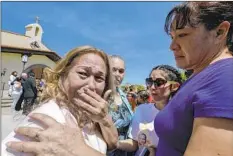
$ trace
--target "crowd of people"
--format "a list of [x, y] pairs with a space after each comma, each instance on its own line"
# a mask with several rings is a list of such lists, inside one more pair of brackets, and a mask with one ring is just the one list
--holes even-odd
[[[123, 91], [126, 95], [130, 105], [131, 105], [133, 111], [134, 113], [136, 109], [139, 105], [144, 104], [151, 103], [155, 103], [154, 99], [152, 94], [150, 94], [150, 85], [149, 87], [148, 82], [153, 81], [150, 79], [146, 79], [145, 82], [146, 87], [144, 88], [140, 87], [138, 90], [137, 85], [127, 85], [123, 87]], [[191, 76], [193, 72], [192, 70], [188, 70], [184, 72], [185, 76], [185, 78], [182, 78], [182, 74], [179, 70], [174, 68], [174, 67], [166, 65], [160, 65], [163, 67], [169, 68], [177, 71], [175, 72], [180, 74], [180, 83], [184, 82], [186, 80]], [[158, 83], [163, 83], [163, 81], [160, 82], [160, 79], [157, 79]]]
[[[57, 63], [54, 69], [46, 69], [44, 73], [45, 84], [41, 97], [39, 106], [31, 112], [20, 126], [9, 134], [2, 142], [2, 156], [13, 155], [17, 156], [31, 154], [42, 156], [81, 156], [85, 155], [92, 156], [170, 156], [215, 156], [220, 155], [233, 156], [233, 132], [233, 76], [232, 72], [233, 66], [233, 3], [224, 1], [216, 2], [185, 2], [175, 7], [168, 13], [165, 23], [165, 30], [171, 37], [170, 48], [173, 52], [177, 67], [187, 70], [189, 78], [183, 83], [181, 75], [176, 68], [168, 65], [160, 65], [148, 70], [148, 77], [144, 79], [147, 89], [135, 93], [132, 87], [126, 95], [120, 87], [125, 75], [126, 63], [122, 57], [117, 55], [111, 55], [91, 46], [81, 46], [70, 51], [61, 61]], [[25, 84], [33, 81], [27, 78], [23, 85], [23, 92], [27, 88]], [[25, 101], [32, 101], [28, 96]], [[15, 87], [19, 84], [17, 79]], [[132, 99], [136, 99], [133, 104]]]
[[15, 70], [10, 76], [8, 84], [9, 85], [8, 96], [12, 97], [13, 101], [13, 103], [11, 105], [11, 111], [13, 115], [13, 119], [16, 120], [20, 118], [21, 116], [20, 111], [23, 110], [22, 113], [24, 115], [28, 115], [32, 110], [35, 105], [40, 103], [40, 99], [45, 83], [43, 80], [44, 79], [37, 79], [35, 78], [35, 74], [32, 72], [26, 73], [22, 73], [19, 77], [18, 74]]

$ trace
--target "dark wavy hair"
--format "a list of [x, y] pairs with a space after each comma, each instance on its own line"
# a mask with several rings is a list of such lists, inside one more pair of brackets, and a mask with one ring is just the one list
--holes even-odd
[[[174, 81], [179, 83], [181, 87], [182, 81], [181, 73], [175, 68], [169, 65], [160, 65], [155, 67], [151, 70], [151, 71], [149, 75], [150, 78], [152, 72], [155, 70], [160, 70], [164, 71], [167, 75], [165, 77], [167, 81]], [[170, 97], [172, 97], [176, 94], [179, 89], [175, 90], [177, 91], [171, 93]]]
[[17, 71], [13, 71], [11, 74], [11, 75], [15, 75], [13, 74], [18, 72]]
[[[229, 49], [232, 53], [233, 55], [233, 2], [228, 1], [215, 1], [213, 2], [185, 2], [173, 8], [167, 15], [164, 28], [167, 34], [169, 34], [172, 28], [173, 29], [181, 29], [188, 25], [189, 26], [193, 27], [197, 27], [198, 24], [203, 24], [208, 31], [212, 30], [216, 28], [224, 21], [228, 21], [230, 24], [229, 33], [228, 31], [227, 37], [226, 44]], [[176, 21], [176, 25], [172, 25], [174, 20]]]
[[[141, 90], [137, 92], [137, 97], [140, 97], [143, 101], [143, 103], [147, 103], [149, 98], [149, 92], [145, 90]], [[138, 103], [136, 104], [140, 104], [142, 103]]]

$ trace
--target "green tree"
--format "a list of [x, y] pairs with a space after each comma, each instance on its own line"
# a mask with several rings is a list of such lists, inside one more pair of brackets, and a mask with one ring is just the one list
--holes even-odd
[[181, 74], [182, 82], [186, 81], [187, 79], [186, 74], [185, 76], [185, 71], [182, 71]]
[[137, 92], [142, 90], [146, 90], [145, 86], [137, 84], [131, 85], [127, 84], [125, 85], [121, 85], [121, 89], [126, 93], [129, 92], [129, 88], [133, 86], [134, 89], [133, 90], [137, 91]]
[[137, 87], [137, 92], [142, 90], [146, 90], [145, 86], [141, 85], [135, 85], [136, 89]]

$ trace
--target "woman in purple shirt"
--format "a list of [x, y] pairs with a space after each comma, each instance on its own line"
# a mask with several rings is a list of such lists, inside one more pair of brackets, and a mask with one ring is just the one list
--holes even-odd
[[[167, 32], [172, 37], [172, 42], [170, 47], [174, 54], [177, 66], [184, 69], [194, 71], [193, 75], [182, 85], [180, 89], [168, 104], [155, 118], [155, 130], [160, 139], [157, 149], [156, 156], [233, 156], [233, 62], [233, 48], [232, 44], [233, 40], [233, 3], [224, 1], [220, 2], [215, 2], [187, 2], [173, 8], [167, 16], [165, 27]], [[66, 150], [66, 148], [61, 148], [58, 144], [54, 144], [47, 142], [36, 142], [37, 146], [33, 146], [33, 143], [25, 144], [11, 144], [11, 148], [26, 152], [33, 149], [39, 151], [43, 151], [46, 147], [50, 147], [56, 151], [53, 155], [58, 155], [59, 150]], [[51, 135], [60, 134], [57, 138], [70, 134], [76, 134], [67, 127], [62, 126], [53, 121], [52, 124], [57, 126], [56, 133], [51, 133]], [[49, 118], [43, 117], [43, 121], [51, 121]], [[76, 137], [76, 141], [81, 142], [82, 139]], [[29, 129], [23, 133], [30, 132], [34, 132]], [[75, 137], [80, 135], [71, 135]]]
[[190, 78], [182, 85], [179, 91], [162, 111], [155, 117], [155, 130], [160, 139], [157, 150], [156, 156], [229, 156], [233, 156], [233, 55], [233, 3], [231, 2], [186, 2], [173, 8], [169, 13], [166, 19], [165, 28], [166, 32], [171, 36], [171, 42], [170, 49], [173, 51], [177, 66], [183, 69], [190, 70], [191, 68], [194, 72]]

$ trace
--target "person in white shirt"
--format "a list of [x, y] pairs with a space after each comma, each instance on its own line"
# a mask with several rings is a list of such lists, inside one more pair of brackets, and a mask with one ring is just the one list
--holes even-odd
[[[15, 131], [10, 133], [2, 142], [2, 156], [18, 156], [31, 154], [42, 155], [68, 155], [67, 152], [71, 155], [79, 155], [84, 152], [89, 156], [96, 156], [106, 154], [107, 148], [111, 150], [116, 143], [118, 135], [110, 116], [108, 114], [108, 98], [111, 93], [114, 95], [114, 91], [113, 78], [111, 74], [112, 69], [107, 55], [104, 52], [90, 46], [83, 46], [74, 49], [67, 54], [62, 60], [57, 63], [54, 69], [45, 69], [45, 76], [46, 83], [41, 100], [42, 102], [39, 107], [29, 114], [29, 115], [20, 126], [25, 126], [21, 129], [28, 131], [23, 135]], [[45, 115], [51, 119], [42, 119], [38, 122], [38, 116], [33, 118], [31, 117], [36, 113], [41, 113], [39, 117]], [[68, 129], [72, 129], [67, 133], [61, 134], [61, 132], [65, 130], [65, 124]], [[58, 137], [53, 140], [52, 136]], [[46, 135], [49, 139], [44, 139]], [[20, 127], [16, 129], [20, 131]], [[67, 154], [63, 154], [65, 150]], [[51, 121], [46, 124], [46, 121]], [[76, 129], [74, 134], [73, 129]], [[59, 143], [55, 144], [56, 140]], [[52, 150], [45, 150], [49, 148]], [[66, 140], [63, 142], [60, 140]], [[29, 151], [28, 147], [31, 147]]]
[[14, 119], [15, 115], [17, 115], [15, 109], [16, 104], [18, 101], [23, 91], [23, 88], [21, 82], [21, 78], [17, 77], [12, 83], [13, 83], [12, 88], [12, 92], [11, 94], [13, 95], [11, 95], [13, 99], [13, 103], [11, 105], [11, 112], [13, 113], [13, 117]]
[[156, 152], [156, 148], [158, 144], [159, 139], [157, 135], [154, 130], [154, 120], [159, 111], [164, 108], [170, 99], [174, 96], [182, 82], [181, 76], [178, 70], [171, 66], [167, 65], [160, 65], [153, 68], [149, 75], [149, 78], [146, 78], [146, 84], [149, 89], [149, 92], [155, 102], [156, 103], [149, 103], [141, 104], [137, 107], [132, 120], [128, 136], [130, 139], [118, 141], [118, 149], [124, 150], [130, 152], [135, 151], [135, 156], [154, 156]]
[[10, 76], [9, 78], [8, 85], [9, 89], [8, 92], [8, 96], [12, 97], [11, 96], [12, 94], [12, 88], [13, 90], [12, 86], [13, 88], [12, 83], [16, 78], [18, 73], [15, 71], [13, 71]]

